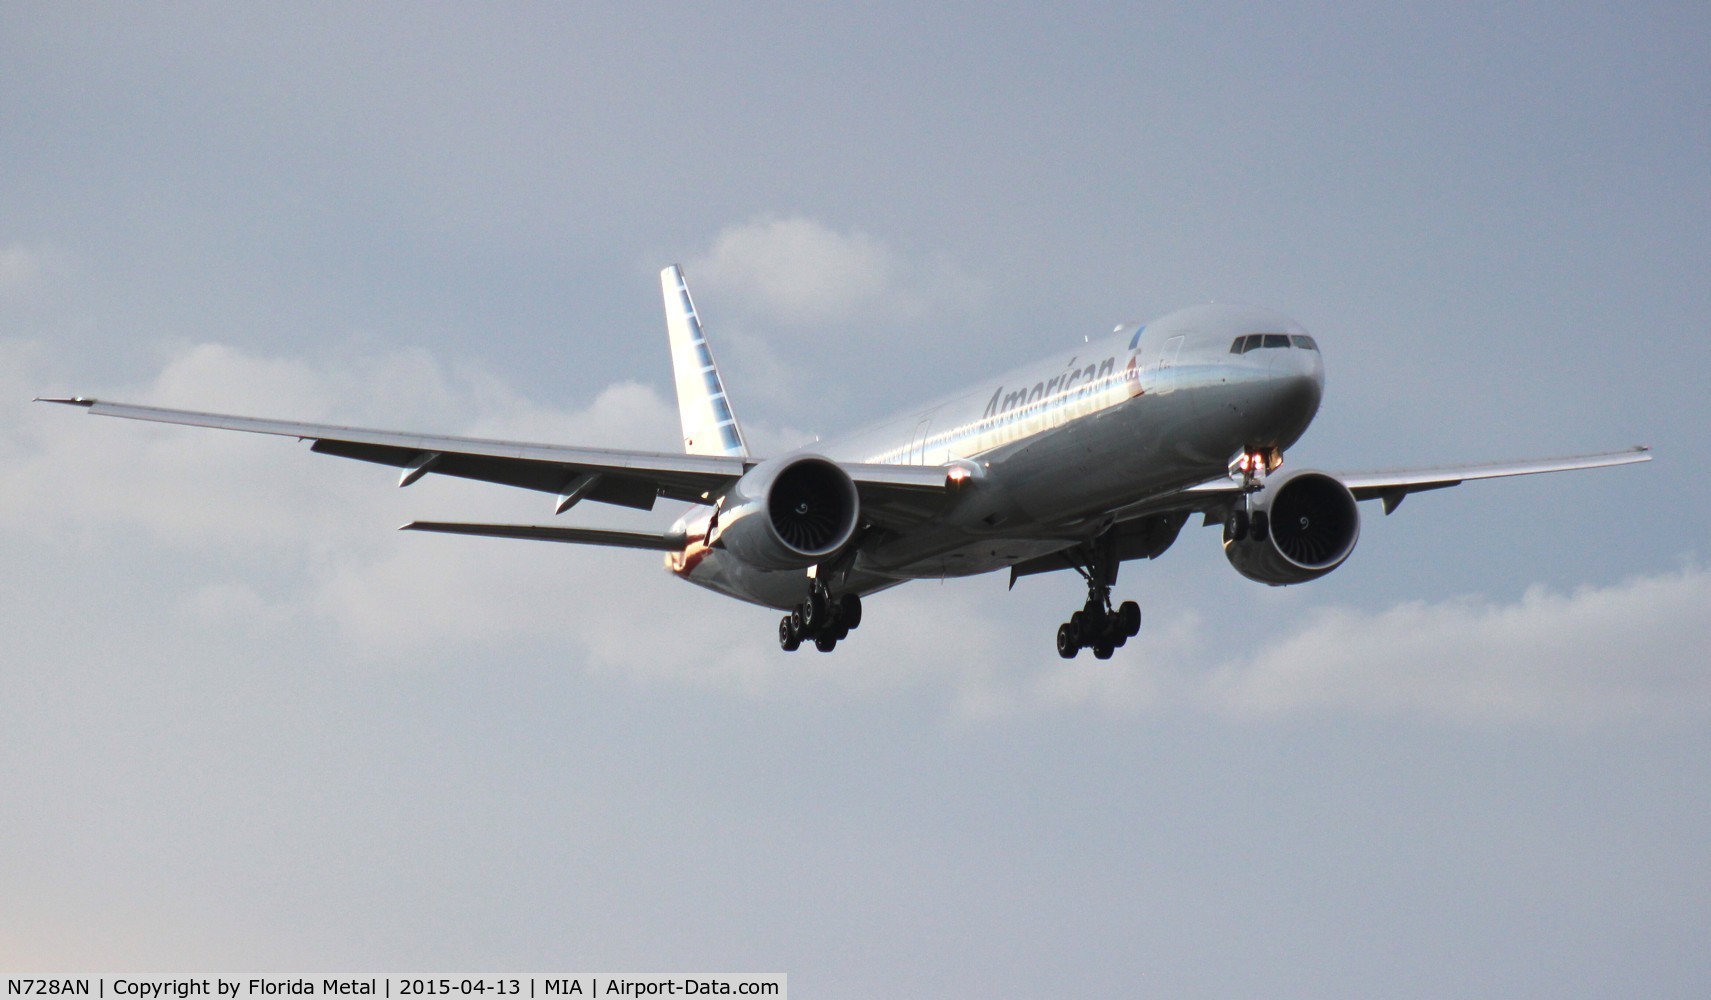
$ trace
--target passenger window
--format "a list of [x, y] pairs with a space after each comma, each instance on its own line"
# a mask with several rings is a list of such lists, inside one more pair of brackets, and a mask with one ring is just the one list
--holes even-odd
[[1312, 337], [1303, 335], [1294, 335], [1292, 338], [1293, 342], [1296, 347], [1308, 350], [1317, 350], [1316, 344]]
[[1289, 336], [1281, 334], [1265, 334], [1263, 337], [1263, 348], [1289, 348]]

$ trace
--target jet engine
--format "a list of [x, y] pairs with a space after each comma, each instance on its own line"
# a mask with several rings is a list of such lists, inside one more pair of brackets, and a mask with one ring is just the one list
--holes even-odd
[[1359, 516], [1355, 499], [1344, 483], [1325, 473], [1303, 470], [1267, 482], [1261, 490], [1251, 496], [1246, 509], [1238, 507], [1227, 516], [1224, 533], [1225, 554], [1232, 566], [1246, 578], [1276, 586], [1306, 582], [1324, 576], [1342, 564], [1352, 552], [1359, 537]]
[[725, 549], [745, 563], [768, 571], [801, 569], [825, 560], [848, 544], [859, 522], [859, 499], [855, 485], [848, 473], [827, 458], [811, 455], [796, 455], [765, 461], [748, 472], [727, 492], [710, 526], [711, 544]]

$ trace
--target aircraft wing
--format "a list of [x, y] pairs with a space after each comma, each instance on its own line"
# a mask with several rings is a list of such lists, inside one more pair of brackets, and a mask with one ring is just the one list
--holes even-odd
[[595, 529], [524, 525], [413, 521], [402, 526], [400, 530], [433, 532], [488, 537], [498, 537], [665, 551], [681, 551], [690, 541], [685, 535], [670, 533], [648, 533]]
[[[1391, 513], [1409, 493], [1440, 489], [1458, 485], [1466, 481], [1617, 466], [1651, 461], [1650, 449], [1646, 446], [1635, 446], [1624, 451], [1493, 463], [1355, 472], [1328, 473], [1346, 485], [1357, 500], [1382, 499], [1386, 515]], [[1142, 502], [1119, 514], [1118, 521], [1168, 510], [1181, 510], [1213, 512], [1241, 493], [1241, 485], [1235, 479], [1219, 478], [1190, 488], [1177, 494]]]
[[[430, 472], [557, 494], [560, 513], [583, 498], [649, 511], [658, 497], [704, 504], [721, 493], [756, 462], [737, 456], [680, 454], [588, 448], [368, 429], [247, 417], [110, 402], [81, 397], [39, 400], [81, 407], [94, 415], [291, 437], [312, 441], [312, 451], [401, 468], [400, 486], [408, 485]], [[864, 507], [878, 520], [913, 519], [939, 502], [946, 489], [944, 470], [935, 467], [845, 464], [861, 495]]]
[[[1382, 499], [1385, 514], [1392, 513], [1409, 493], [1445, 488], [1473, 480], [1608, 467], [1649, 461], [1651, 457], [1647, 446], [1636, 446], [1625, 451], [1508, 462], [1329, 474], [1345, 484], [1357, 500]], [[1111, 531], [1117, 559], [1154, 558], [1170, 547], [1187, 516], [1203, 513], [1205, 526], [1221, 525], [1229, 507], [1243, 495], [1243, 487], [1237, 479], [1222, 477], [1184, 489], [1132, 503], [1113, 513]], [[1021, 576], [1062, 570], [1076, 565], [1076, 543], [1066, 538], [1064, 550], [1017, 564], [1011, 571], [1011, 585]]]
[[1333, 474], [1347, 486], [1358, 500], [1382, 499], [1386, 514], [1392, 513], [1407, 494], [1454, 486], [1466, 481], [1617, 466], [1650, 461], [1649, 446], [1635, 446], [1625, 451], [1498, 463]]

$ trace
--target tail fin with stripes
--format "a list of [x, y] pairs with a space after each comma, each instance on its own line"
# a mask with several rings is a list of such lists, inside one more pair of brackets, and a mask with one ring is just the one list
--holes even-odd
[[722, 381], [680, 267], [675, 264], [661, 271], [661, 283], [685, 450], [687, 454], [748, 457], [745, 439], [730, 406]]

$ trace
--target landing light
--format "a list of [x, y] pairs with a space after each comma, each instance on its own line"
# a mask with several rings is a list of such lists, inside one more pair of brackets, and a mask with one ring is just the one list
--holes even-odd
[[1274, 448], [1266, 451], [1244, 451], [1234, 463], [1234, 470], [1244, 475], [1255, 475], [1277, 471], [1283, 465], [1283, 456], [1279, 449]]

